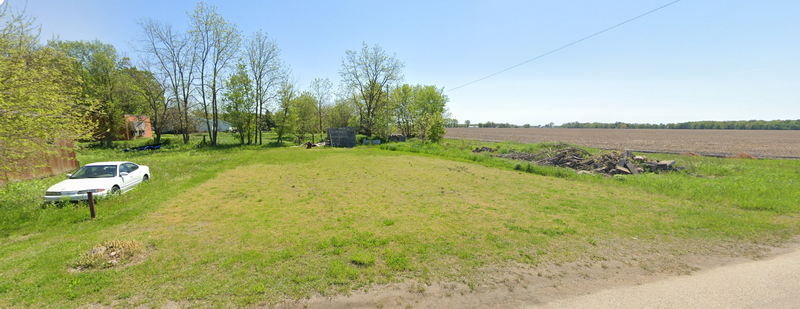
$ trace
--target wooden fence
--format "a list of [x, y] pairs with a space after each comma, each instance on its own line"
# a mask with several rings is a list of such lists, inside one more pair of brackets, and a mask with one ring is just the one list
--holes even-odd
[[16, 163], [17, 170], [6, 173], [0, 171], [0, 184], [10, 181], [31, 179], [36, 178], [41, 178], [67, 172], [75, 169], [79, 166], [74, 149], [74, 144], [70, 141], [60, 141], [54, 144], [52, 151], [38, 155]]

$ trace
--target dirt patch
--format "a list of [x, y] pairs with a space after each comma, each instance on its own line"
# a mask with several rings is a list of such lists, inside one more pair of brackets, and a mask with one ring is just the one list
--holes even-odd
[[112, 240], [98, 244], [80, 256], [70, 269], [70, 271], [76, 272], [125, 267], [143, 260], [147, 249], [141, 242], [133, 240]]
[[738, 153], [735, 155], [731, 156], [731, 158], [744, 159], [757, 159], [757, 157], [751, 155], [746, 153]]
[[482, 283], [477, 285], [461, 282], [429, 283], [411, 281], [374, 287], [344, 295], [329, 297], [318, 296], [307, 300], [282, 303], [277, 308], [468, 308], [525, 307], [590, 293], [616, 286], [641, 284], [679, 275], [687, 275], [702, 269], [759, 259], [787, 252], [799, 246], [797, 240], [786, 246], [779, 247], [767, 245], [733, 243], [715, 244], [672, 241], [667, 244], [653, 240], [624, 239], [600, 245], [590, 253], [576, 261], [568, 263], [544, 263], [536, 266], [517, 264], [506, 265], [501, 267], [488, 267], [483, 270]]

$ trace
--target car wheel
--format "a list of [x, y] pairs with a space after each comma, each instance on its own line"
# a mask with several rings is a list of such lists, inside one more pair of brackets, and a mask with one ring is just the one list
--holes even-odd
[[144, 175], [142, 181], [145, 182], [149, 181], [149, 177], [148, 175]]
[[110, 195], [119, 195], [120, 193], [120, 189], [117, 185], [113, 186], [110, 192]]

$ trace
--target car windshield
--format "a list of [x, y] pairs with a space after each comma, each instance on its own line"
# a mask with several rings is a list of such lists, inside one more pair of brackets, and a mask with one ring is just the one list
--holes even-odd
[[69, 178], [72, 179], [97, 178], [102, 178], [115, 177], [117, 173], [117, 165], [93, 165], [91, 166], [85, 166], [80, 169]]

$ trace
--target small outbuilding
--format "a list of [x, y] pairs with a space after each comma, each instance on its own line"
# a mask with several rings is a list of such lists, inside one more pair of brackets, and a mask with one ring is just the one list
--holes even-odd
[[330, 145], [334, 147], [344, 147], [351, 148], [356, 146], [356, 135], [355, 128], [349, 127], [342, 127], [338, 128], [328, 128], [328, 136], [330, 140]]
[[[236, 129], [230, 123], [220, 119], [217, 119], [217, 132], [232, 132]], [[208, 119], [208, 125], [206, 122], [207, 120], [202, 118], [196, 118], [196, 128], [197, 132], [208, 132], [208, 128], [212, 121]]]

